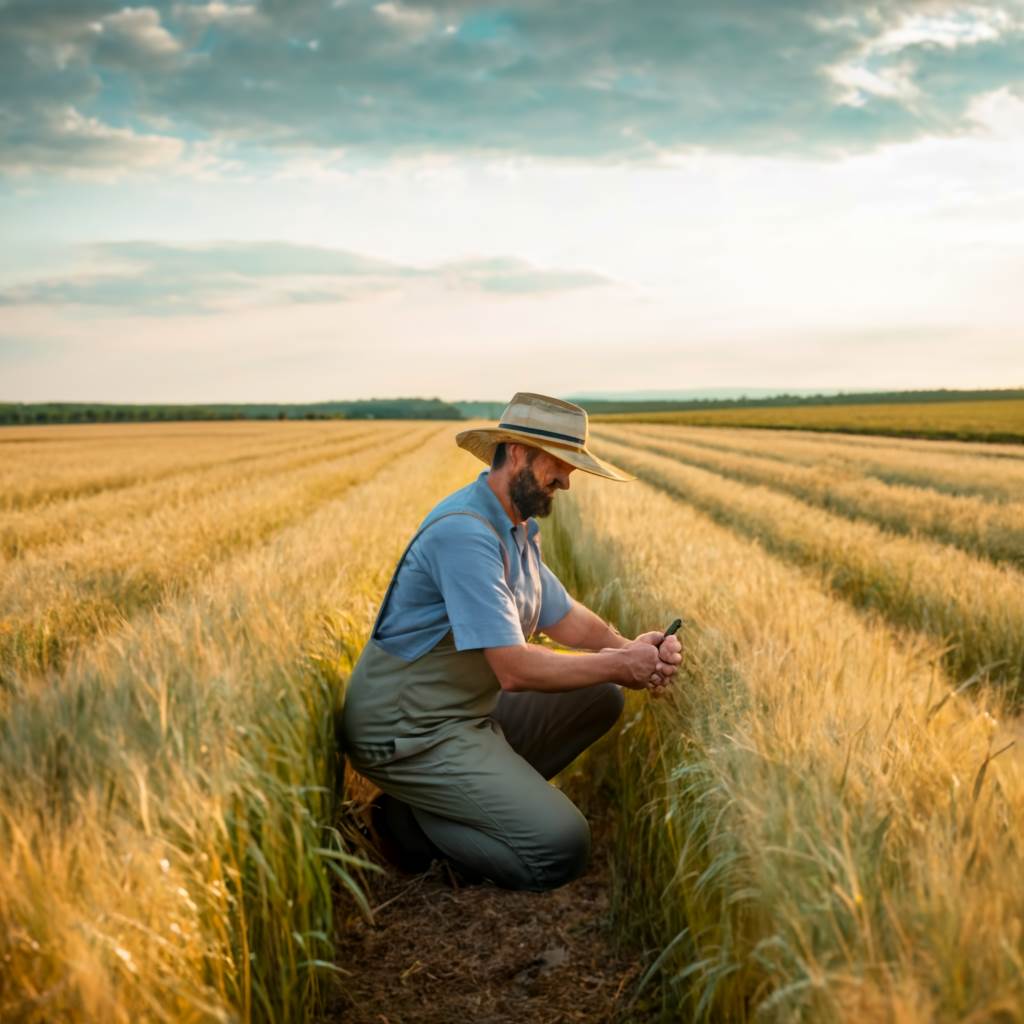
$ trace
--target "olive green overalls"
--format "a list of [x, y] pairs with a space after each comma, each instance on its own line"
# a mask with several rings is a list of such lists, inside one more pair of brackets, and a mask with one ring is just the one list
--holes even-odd
[[[561, 693], [503, 692], [481, 649], [457, 651], [451, 630], [427, 653], [409, 662], [389, 653], [378, 644], [376, 634], [402, 564], [420, 534], [445, 516], [468, 514], [482, 520], [497, 535], [492, 524], [473, 510], [446, 512], [423, 523], [398, 562], [367, 643], [348, 683], [341, 727], [347, 753], [354, 767], [386, 792], [410, 805], [417, 822], [433, 843], [456, 862], [508, 889], [550, 890], [580, 875], [589, 858], [590, 834], [586, 819], [562, 792], [547, 781], [615, 723], [624, 702], [619, 687], [611, 682]], [[534, 621], [522, 623], [525, 638], [534, 635], [540, 606], [535, 601]], [[508, 556], [499, 536], [503, 558]]]

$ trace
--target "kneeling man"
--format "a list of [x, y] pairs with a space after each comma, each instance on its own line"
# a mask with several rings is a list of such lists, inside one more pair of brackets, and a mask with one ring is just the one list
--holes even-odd
[[[384, 790], [373, 809], [373, 823], [386, 856], [408, 870], [422, 870], [436, 857], [449, 858], [465, 877], [487, 879], [502, 887], [541, 891], [562, 885], [580, 876], [588, 861], [591, 835], [584, 815], [549, 780], [613, 726], [623, 707], [622, 687], [662, 692], [681, 659], [679, 640], [654, 630], [629, 641], [570, 595], [542, 559], [537, 518], [549, 514], [556, 490], [568, 488], [575, 468], [619, 482], [632, 479], [587, 451], [587, 413], [576, 405], [537, 394], [518, 393], [496, 427], [463, 431], [455, 441], [490, 465], [474, 481], [443, 499], [425, 518], [398, 563], [368, 641], [349, 680], [342, 722], [344, 744], [354, 767]], [[539, 631], [562, 645], [591, 653], [579, 656], [526, 642]]]

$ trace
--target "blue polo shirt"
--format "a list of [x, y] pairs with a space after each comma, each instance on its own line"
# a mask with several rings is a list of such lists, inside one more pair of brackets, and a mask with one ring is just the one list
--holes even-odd
[[[379, 645], [387, 652], [409, 662], [427, 652], [451, 629], [457, 650], [507, 646], [524, 643], [529, 625], [536, 620], [536, 630], [542, 630], [564, 618], [573, 601], [559, 580], [542, 561], [538, 523], [533, 518], [515, 526], [487, 482], [488, 471], [484, 469], [474, 481], [445, 498], [425, 517], [394, 578], [394, 585], [374, 635]], [[471, 511], [478, 515], [451, 515], [432, 523], [441, 514], [456, 511]], [[507, 557], [508, 573], [502, 554], [503, 546]]]

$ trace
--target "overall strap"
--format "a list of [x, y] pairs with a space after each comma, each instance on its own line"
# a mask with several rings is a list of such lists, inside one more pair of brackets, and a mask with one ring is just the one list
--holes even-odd
[[397, 564], [382, 602], [370, 634], [371, 638], [376, 638], [377, 630], [382, 620], [397, 579], [399, 571], [414, 543], [427, 528], [442, 519], [456, 515], [468, 515], [478, 519], [485, 524], [498, 539], [503, 561], [506, 582], [511, 588], [509, 558], [505, 545], [498, 532], [490, 521], [478, 513], [468, 510], [461, 510], [442, 513], [423, 524], [410, 541], [400, 558]]
[[[542, 600], [538, 600], [533, 615], [532, 620], [528, 628], [524, 633], [527, 640], [535, 634], [539, 623], [542, 607]], [[537, 556], [537, 571], [539, 580], [540, 566], [540, 558]]]

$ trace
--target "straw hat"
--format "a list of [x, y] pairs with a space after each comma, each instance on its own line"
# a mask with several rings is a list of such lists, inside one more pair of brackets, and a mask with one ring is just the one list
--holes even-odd
[[574, 404], [544, 395], [520, 392], [515, 395], [504, 411], [497, 427], [472, 429], [460, 432], [456, 437], [456, 443], [489, 465], [497, 444], [503, 442], [515, 442], [539, 448], [579, 469], [608, 479], [625, 482], [635, 478], [601, 460], [587, 450], [588, 422], [586, 410]]

